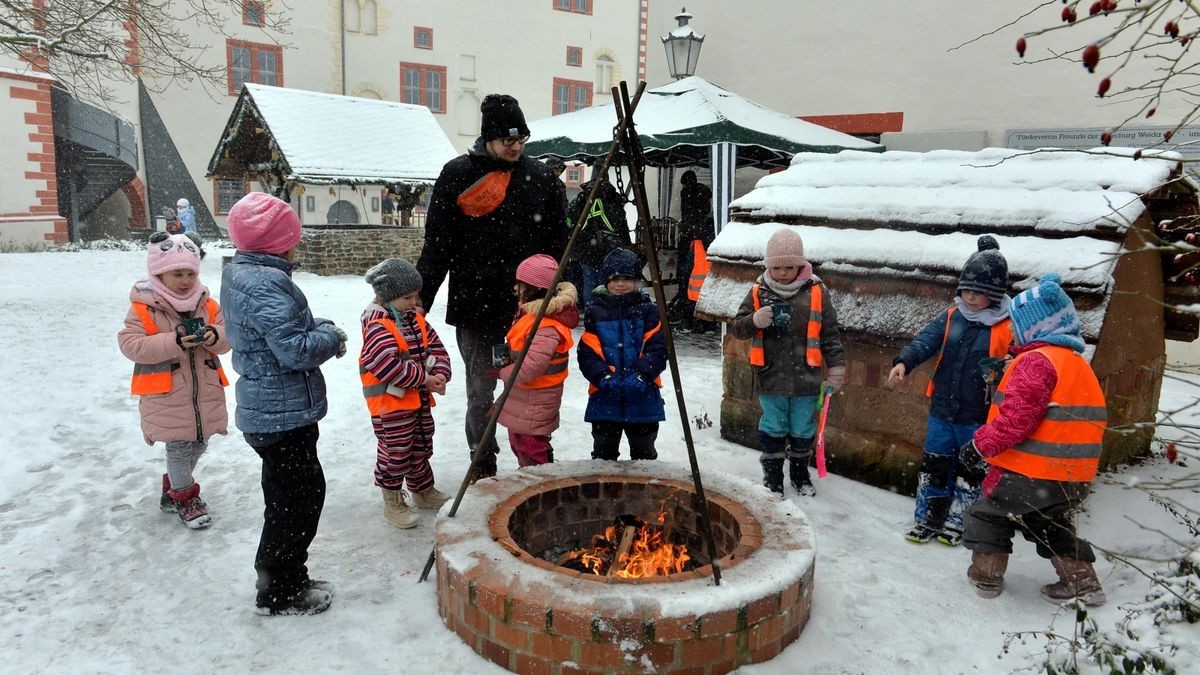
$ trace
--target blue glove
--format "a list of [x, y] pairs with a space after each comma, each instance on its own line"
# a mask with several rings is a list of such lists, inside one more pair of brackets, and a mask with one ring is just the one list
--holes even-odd
[[957, 453], [957, 460], [956, 475], [973, 487], [981, 485], [988, 471], [989, 465], [979, 452], [972, 440], [961, 446]]
[[619, 389], [620, 382], [617, 378], [610, 374], [604, 376], [597, 385], [600, 391], [611, 394], [615, 394]]

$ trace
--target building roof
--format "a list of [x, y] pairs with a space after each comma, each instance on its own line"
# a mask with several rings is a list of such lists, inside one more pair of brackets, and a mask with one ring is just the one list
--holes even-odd
[[[719, 317], [732, 317], [752, 283], [753, 270], [761, 268], [766, 241], [777, 228], [791, 227], [799, 233], [817, 274], [933, 281], [953, 286], [982, 233], [995, 236], [1008, 263], [1010, 286], [1018, 290], [1031, 286], [1043, 273], [1058, 272], [1068, 293], [1093, 297], [1081, 311], [1085, 337], [1097, 338], [1126, 231], [1147, 209], [1146, 197], [1181, 175], [1178, 153], [1144, 151], [1139, 160], [1132, 159], [1133, 149], [1103, 148], [1092, 151], [1026, 151], [992, 148], [974, 152], [955, 151], [816, 154], [797, 154], [788, 170], [762, 178], [752, 192], [732, 202], [733, 217], [709, 248], [708, 257], [718, 265], [704, 285], [697, 311]], [[950, 298], [913, 298], [895, 288], [852, 299], [835, 299], [843, 326], [879, 335], [910, 335], [945, 306]], [[721, 274], [720, 262], [734, 267]], [[739, 266], [743, 274], [727, 273]]]
[[[434, 182], [445, 163], [458, 154], [428, 108], [422, 106], [246, 83], [207, 169], [210, 176], [231, 168], [244, 170], [247, 165], [277, 162], [285, 180], [310, 184], [385, 184], [403, 182]], [[238, 140], [261, 133], [269, 135], [269, 144]]]

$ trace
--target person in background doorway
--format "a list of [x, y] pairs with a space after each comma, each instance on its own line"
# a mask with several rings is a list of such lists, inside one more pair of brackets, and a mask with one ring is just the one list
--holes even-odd
[[673, 303], [674, 309], [672, 318], [682, 332], [692, 332], [703, 333], [717, 330], [716, 323], [705, 321], [696, 321], [693, 317], [696, 302], [687, 292], [697, 255], [697, 246], [706, 251], [716, 235], [712, 216], [712, 190], [698, 181], [695, 171], [687, 169], [680, 178], [681, 187], [680, 200], [681, 216], [679, 228], [677, 257], [678, 263], [676, 277], [679, 285]]
[[[456, 339], [464, 364], [467, 393], [465, 436], [471, 453], [479, 448], [494, 400], [496, 374], [491, 369], [492, 346], [502, 345], [513, 317], [512, 283], [519, 263], [535, 253], [545, 253], [557, 260], [561, 256], [566, 232], [564, 185], [548, 166], [523, 154], [530, 132], [516, 98], [501, 94], [490, 94], [483, 99], [481, 133], [469, 151], [446, 164], [435, 184], [427, 217], [424, 248], [416, 266], [424, 281], [420, 298], [424, 309], [430, 309], [443, 282], [450, 277], [445, 321], [456, 328]], [[495, 475], [498, 446], [492, 437], [483, 448], [474, 479]]]

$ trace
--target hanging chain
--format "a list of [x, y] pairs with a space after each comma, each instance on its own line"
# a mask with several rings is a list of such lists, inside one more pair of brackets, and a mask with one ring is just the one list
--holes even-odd
[[616, 179], [616, 186], [618, 193], [624, 198], [625, 194], [625, 190], [623, 182], [623, 178], [620, 164], [615, 165]]

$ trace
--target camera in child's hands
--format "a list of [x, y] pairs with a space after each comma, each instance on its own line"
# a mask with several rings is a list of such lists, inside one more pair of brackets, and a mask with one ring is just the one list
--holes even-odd
[[493, 345], [491, 349], [492, 350], [491, 365], [495, 368], [503, 368], [511, 363], [511, 353], [507, 344], [502, 344], [498, 345]]

